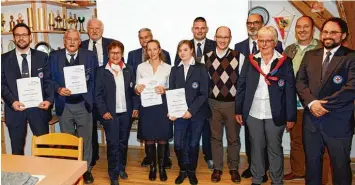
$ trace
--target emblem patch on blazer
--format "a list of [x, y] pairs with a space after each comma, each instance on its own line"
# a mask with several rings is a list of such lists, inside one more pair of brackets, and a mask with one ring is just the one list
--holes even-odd
[[89, 81], [90, 77], [89, 73], [87, 76], [86, 74], [86, 80]]
[[39, 72], [38, 75], [39, 78], [43, 78], [44, 75], [43, 72]]
[[278, 86], [281, 87], [283, 87], [285, 85], [285, 81], [282, 79], [281, 78], [278, 82]]
[[198, 82], [193, 82], [192, 84], [192, 88], [197, 89], [199, 85]]
[[343, 82], [343, 78], [339, 75], [335, 75], [337, 76], [334, 76], [333, 81], [335, 84], [339, 84]]
[[130, 82], [130, 86], [132, 89], [133, 85], [133, 82]]

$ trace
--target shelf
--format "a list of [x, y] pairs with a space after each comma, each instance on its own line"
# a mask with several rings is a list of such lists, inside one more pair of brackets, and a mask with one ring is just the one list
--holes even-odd
[[[64, 34], [65, 32], [66, 31], [53, 30], [55, 31], [47, 30], [39, 30], [41, 31], [36, 30], [31, 32], [34, 33], [42, 33], [57, 34]], [[12, 35], [12, 32], [2, 32], [1, 35]], [[87, 32], [80, 32], [80, 34], [87, 34]]]
[[10, 0], [8, 1], [1, 1], [1, 6], [8, 6], [15, 5], [28, 4], [33, 2], [44, 3], [45, 3], [58, 6], [65, 7], [69, 9], [88, 9], [88, 7], [95, 6], [96, 6], [96, 3], [87, 3], [89, 4], [85, 6], [81, 6], [77, 4], [73, 4], [69, 3], [61, 2], [54, 0], [36, 0], [32, 1], [28, 0], [29, 1], [14, 0]]

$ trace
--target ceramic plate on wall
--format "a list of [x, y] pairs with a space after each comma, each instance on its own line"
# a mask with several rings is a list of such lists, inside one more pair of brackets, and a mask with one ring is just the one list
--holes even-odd
[[256, 7], [251, 8], [249, 11], [248, 15], [253, 14], [258, 14], [262, 15], [264, 21], [264, 25], [268, 25], [267, 24], [269, 21], [269, 17], [270, 17], [269, 13], [266, 9], [266, 8], [260, 6], [256, 6]]

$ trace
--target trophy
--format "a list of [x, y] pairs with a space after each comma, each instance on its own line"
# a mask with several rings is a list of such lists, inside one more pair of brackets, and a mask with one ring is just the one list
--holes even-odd
[[52, 11], [50, 14], [49, 12], [49, 21], [48, 19], [49, 23], [48, 26], [49, 24], [49, 30], [52, 31], [54, 30], [55, 23], [54, 14]]
[[63, 30], [67, 30], [68, 29], [67, 20], [65, 14], [63, 14], [62, 24], [62, 28]]
[[62, 20], [62, 18], [60, 16], [59, 9], [57, 12], [57, 17], [55, 19], [56, 24], [54, 29], [57, 30], [62, 30], [61, 24]]
[[80, 28], [79, 32], [83, 33], [84, 32], [85, 32], [83, 24], [85, 20], [85, 17], [78, 17], [78, 21], [80, 22]]
[[13, 15], [10, 15], [10, 20], [9, 25], [10, 23], [10, 28], [9, 32], [13, 32], [12, 31], [15, 26], [15, 21], [12, 19], [14, 19]]
[[22, 14], [20, 12], [18, 15], [18, 19], [16, 20], [18, 24], [21, 23], [23, 23], [24, 20], [22, 18]]
[[5, 20], [4, 15], [5, 14], [1, 13], [1, 32], [4, 32], [5, 30], [4, 26], [5, 26], [6, 21]]
[[69, 29], [73, 29], [72, 28], [74, 22], [71, 11], [69, 14], [68, 22], [69, 26]]
[[75, 30], [76, 29], [77, 30], [78, 19], [77, 18], [76, 14], [74, 14], [73, 22]]

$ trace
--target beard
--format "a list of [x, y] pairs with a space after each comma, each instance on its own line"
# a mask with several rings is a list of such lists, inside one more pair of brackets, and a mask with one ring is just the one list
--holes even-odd
[[21, 49], [26, 49], [30, 44], [30, 42], [26, 43], [27, 42], [22, 42], [25, 44], [20, 44], [21, 40], [18, 42], [16, 42], [16, 46]]
[[257, 35], [258, 31], [259, 30], [253, 29], [249, 30], [248, 29], [248, 34], [249, 36], [253, 36]]
[[[342, 43], [339, 42], [338, 44], [334, 39], [326, 38], [328, 39], [324, 39], [322, 42], [323, 46], [327, 49], [332, 49], [340, 45]], [[334, 41], [329, 44], [326, 44], [325, 40], [326, 41], [329, 40]]]

